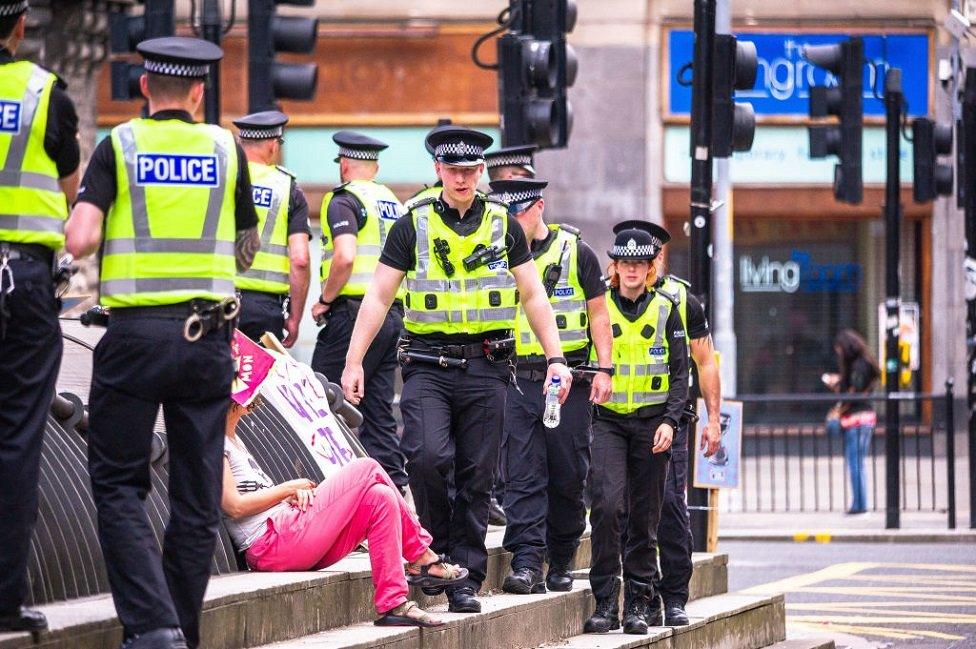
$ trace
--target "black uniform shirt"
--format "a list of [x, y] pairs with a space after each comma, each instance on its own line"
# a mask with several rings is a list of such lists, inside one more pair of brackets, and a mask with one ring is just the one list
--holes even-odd
[[[577, 272], [580, 283], [583, 289], [585, 299], [588, 300], [605, 294], [607, 289], [596, 253], [584, 241], [579, 241], [578, 245], [577, 266]], [[531, 241], [530, 248], [533, 258], [537, 258], [546, 252], [553, 244], [557, 237], [557, 233], [551, 229], [546, 238]]]
[[700, 300], [694, 295], [686, 290], [687, 302], [687, 318], [688, 338], [691, 340], [699, 340], [705, 338], [710, 334], [710, 330], [704, 308]]
[[302, 190], [298, 187], [297, 183], [293, 181], [291, 185], [291, 189], [288, 216], [288, 225], [287, 234], [289, 235], [305, 233], [311, 239], [311, 230], [309, 222], [309, 209], [306, 198]]
[[[665, 328], [665, 335], [669, 348], [669, 390], [666, 404], [649, 406], [639, 409], [637, 416], [644, 417], [661, 417], [676, 430], [684, 410], [688, 392], [689, 378], [688, 364], [689, 360], [684, 328], [682, 324], [679, 309], [676, 307], [671, 309]], [[616, 289], [609, 294], [627, 319], [636, 320], [647, 309], [652, 300], [653, 293], [646, 291], [633, 301], [621, 295]], [[634, 414], [620, 415], [598, 405], [596, 411], [597, 415], [604, 418], [631, 418]]]
[[339, 235], [350, 234], [356, 236], [361, 229], [365, 226], [367, 217], [366, 210], [357, 197], [344, 189], [336, 192], [329, 204], [326, 217], [333, 242]]
[[[394, 223], [389, 233], [379, 262], [406, 273], [416, 267], [416, 231], [412, 218], [402, 218]], [[476, 231], [480, 225], [485, 212], [485, 202], [483, 198], [476, 197], [463, 219], [456, 209], [449, 207], [442, 201], [435, 202], [433, 206], [448, 227], [460, 236], [467, 236]], [[531, 261], [532, 257], [522, 228], [513, 216], [508, 216], [506, 246], [505, 251], [510, 269]], [[494, 338], [503, 337], [508, 332], [500, 331], [481, 334], [459, 334], [422, 336], [427, 342], [447, 344], [465, 344], [482, 341], [486, 338]]]
[[[107, 214], [117, 195], [116, 163], [114, 150], [110, 135], [98, 144], [89, 162], [79, 191], [78, 202], [87, 202], [94, 205]], [[235, 200], [236, 231], [246, 230], [256, 226], [258, 221], [253, 202], [251, 181], [246, 157], [240, 145], [237, 144], [238, 167]], [[161, 120], [176, 119], [192, 123], [192, 117], [188, 112], [180, 110], [162, 110], [152, 115], [150, 119]]]
[[[78, 138], [78, 117], [73, 103], [65, 91], [67, 85], [59, 78], [52, 89], [48, 108], [47, 121], [47, 128], [44, 139], [44, 148], [49, 157], [55, 162], [59, 178], [64, 178], [77, 171], [80, 161], [80, 152]], [[6, 49], [0, 46], [0, 66], [15, 62], [14, 56]]]

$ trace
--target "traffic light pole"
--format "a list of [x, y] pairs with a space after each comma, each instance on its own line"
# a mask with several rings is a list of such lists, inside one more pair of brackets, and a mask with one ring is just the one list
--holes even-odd
[[[960, 181], [970, 184], [965, 191], [963, 204], [965, 225], [966, 253], [965, 269], [966, 325], [968, 362], [967, 369], [968, 447], [970, 472], [972, 476], [972, 467], [976, 467], [976, 192], [971, 184], [976, 176], [976, 67], [970, 67], [966, 69], [963, 95], [961, 121], [963, 126], [961, 141], [956, 144], [961, 147], [964, 169], [959, 175]], [[970, 528], [976, 529], [976, 479], [971, 478], [969, 495], [970, 511]]]
[[[221, 4], [219, 0], [203, 0], [201, 20], [202, 35], [204, 39], [219, 46], [221, 45], [222, 33]], [[220, 61], [212, 63], [206, 89], [204, 106], [205, 122], [212, 124], [219, 124], [220, 120]]]
[[890, 397], [898, 390], [898, 349], [900, 322], [900, 287], [899, 264], [900, 227], [902, 207], [900, 203], [900, 141], [902, 122], [903, 95], [901, 69], [891, 68], [885, 76], [886, 133], [886, 183], [883, 213], [886, 225], [886, 321], [885, 386], [888, 397], [885, 408], [886, 472], [886, 529], [896, 529], [900, 527], [900, 423], [899, 402]]
[[[712, 58], [715, 27], [715, 0], [694, 0], [694, 27], [695, 37], [692, 90], [691, 145], [692, 167], [691, 171], [690, 234], [690, 278], [692, 291], [701, 299], [707, 317], [711, 318], [712, 306], [710, 298], [711, 284], [711, 210], [713, 171], [711, 147], [712, 138], [711, 105], [713, 63]], [[704, 551], [707, 543], [708, 510], [708, 491], [692, 487], [693, 481], [688, 480], [688, 500], [695, 551]], [[694, 435], [689, 429], [688, 444], [690, 466], [693, 467], [696, 454]], [[698, 389], [696, 380], [693, 397], [697, 400]]]

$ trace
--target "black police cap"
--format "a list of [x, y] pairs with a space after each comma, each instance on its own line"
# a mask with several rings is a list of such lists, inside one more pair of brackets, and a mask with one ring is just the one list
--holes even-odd
[[548, 185], [547, 181], [532, 179], [511, 179], [507, 180], [499, 180], [490, 182], [491, 196], [510, 205], [517, 205], [532, 202], [542, 198], [542, 190]]
[[352, 131], [339, 131], [331, 137], [339, 147], [338, 154], [334, 161], [338, 162], [341, 157], [359, 160], [378, 160], [380, 151], [388, 148], [388, 144], [377, 139]]
[[432, 129], [428, 133], [425, 137], [425, 148], [430, 155], [434, 158], [434, 149], [431, 145], [431, 136], [449, 128], [454, 128], [452, 121], [446, 118], [438, 121], [438, 124]]
[[0, 0], [0, 19], [18, 16], [26, 11], [29, 7], [28, 0]]
[[136, 49], [144, 57], [144, 67], [147, 73], [184, 78], [202, 78], [208, 76], [211, 64], [223, 59], [223, 51], [219, 46], [201, 39], [176, 36], [145, 40], [138, 44]]
[[484, 163], [484, 150], [489, 147], [494, 141], [492, 137], [484, 133], [460, 126], [445, 126], [436, 128], [429, 133], [426, 139], [427, 148], [432, 154], [436, 161], [453, 166], [475, 166]]
[[232, 122], [238, 127], [240, 139], [253, 140], [277, 139], [283, 136], [284, 126], [288, 121], [288, 117], [280, 111], [273, 110], [248, 114]]
[[607, 252], [610, 258], [616, 260], [623, 259], [651, 261], [656, 258], [665, 244], [669, 242], [671, 238], [667, 230], [656, 224], [640, 220], [628, 220], [617, 224], [613, 229], [616, 236], [614, 246]]
[[487, 168], [491, 169], [506, 166], [515, 166], [524, 168], [531, 173], [535, 173], [533, 157], [534, 152], [539, 148], [535, 145], [521, 145], [517, 146], [505, 147], [485, 153], [485, 163]]

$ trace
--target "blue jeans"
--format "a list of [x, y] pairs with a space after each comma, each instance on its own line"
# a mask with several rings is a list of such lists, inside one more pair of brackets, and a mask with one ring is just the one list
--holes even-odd
[[874, 427], [870, 425], [859, 425], [844, 429], [844, 442], [845, 456], [851, 483], [852, 501], [851, 512], [859, 512], [867, 510], [867, 485], [864, 464]]

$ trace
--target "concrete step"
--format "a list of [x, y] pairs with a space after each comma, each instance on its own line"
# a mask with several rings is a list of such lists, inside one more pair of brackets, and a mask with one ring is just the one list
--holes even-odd
[[[271, 573], [246, 572], [216, 577], [210, 580], [204, 604], [202, 646], [215, 649], [249, 647], [311, 635], [326, 630], [372, 621], [375, 617], [372, 599], [373, 592], [368, 555], [356, 553], [326, 570], [317, 572]], [[108, 649], [121, 643], [121, 631], [111, 599], [108, 594], [39, 606], [49, 619], [50, 631], [40, 635], [36, 645], [29, 634], [0, 634], [0, 649], [56, 648], [71, 649]], [[691, 597], [706, 597], [727, 590], [727, 555], [696, 555]], [[498, 590], [509, 567], [510, 555], [501, 547], [502, 530], [493, 530], [488, 537], [489, 571], [484, 590]], [[583, 540], [574, 568], [587, 567], [590, 559], [588, 534]], [[439, 603], [446, 610], [445, 597], [428, 598], [417, 590], [410, 595], [426, 608]], [[589, 586], [585, 581], [579, 581], [578, 588]], [[528, 603], [527, 598], [518, 598], [519, 603]]]

